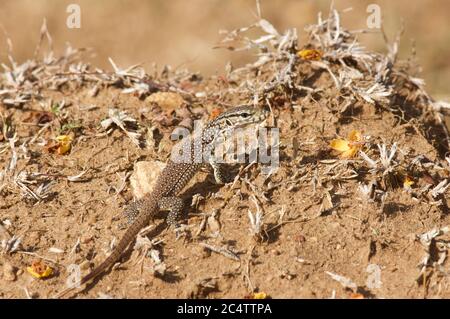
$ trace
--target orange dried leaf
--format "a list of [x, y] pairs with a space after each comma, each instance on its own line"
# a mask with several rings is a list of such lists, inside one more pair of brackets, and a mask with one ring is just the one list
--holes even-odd
[[339, 152], [339, 157], [343, 159], [348, 159], [354, 157], [361, 148], [363, 144], [363, 138], [362, 134], [358, 131], [352, 130], [349, 134], [347, 139], [335, 139], [330, 142], [330, 147], [335, 150]]
[[297, 53], [299, 57], [305, 60], [314, 60], [316, 61], [321, 59], [322, 57], [322, 52], [318, 50], [314, 49], [305, 49], [298, 51], [298, 53]]
[[341, 139], [335, 139], [330, 142], [330, 147], [335, 150], [341, 152], [345, 152], [351, 149], [348, 141]]
[[244, 299], [266, 299], [270, 297], [265, 293], [263, 292], [254, 292], [256, 293], [251, 293], [245, 296], [244, 295]]
[[53, 153], [52, 154], [56, 152], [58, 148], [58, 146], [59, 144], [55, 142], [50, 142], [45, 146], [45, 150], [49, 153]]
[[212, 120], [219, 116], [222, 112], [220, 109], [216, 108], [214, 109], [213, 109], [210, 115], [210, 119]]
[[24, 120], [24, 122], [36, 124], [44, 124], [50, 122], [55, 118], [55, 114], [51, 112], [41, 111], [31, 111], [29, 115]]
[[58, 143], [57, 149], [57, 153], [60, 155], [64, 155], [65, 154], [71, 150], [71, 147], [72, 137], [71, 137], [67, 135], [61, 135], [57, 137], [56, 138], [56, 139]]
[[363, 139], [363, 137], [361, 133], [360, 132], [356, 130], [352, 130], [349, 134], [348, 139], [352, 142], [361, 142]]
[[364, 295], [363, 295], [359, 293], [353, 293], [350, 295], [350, 299], [364, 299]]
[[52, 275], [53, 271], [53, 269], [52, 268], [41, 261], [34, 261], [31, 266], [26, 268], [29, 273], [34, 277], [40, 279], [46, 278]]
[[356, 153], [358, 152], [358, 148], [354, 147], [351, 148], [351, 149], [347, 151], [340, 154], [340, 158], [345, 159], [349, 159], [355, 157]]
[[404, 178], [403, 187], [406, 189], [410, 189], [413, 184], [414, 186], [414, 181], [410, 178], [412, 177], [407, 176]]

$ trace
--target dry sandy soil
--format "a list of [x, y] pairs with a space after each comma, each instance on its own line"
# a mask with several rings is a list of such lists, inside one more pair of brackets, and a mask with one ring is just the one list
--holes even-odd
[[[410, 63], [398, 64], [389, 79], [393, 91], [387, 99], [372, 100], [359, 97], [348, 104], [347, 97], [355, 93], [337, 87], [332, 75], [340, 72], [341, 64], [325, 54], [321, 61], [297, 56], [292, 65], [292, 81], [299, 89], [282, 84], [263, 94], [259, 104], [269, 103], [273, 111], [270, 124], [280, 128], [280, 168], [270, 176], [264, 176], [257, 165], [243, 169], [235, 183], [217, 187], [205, 173], [199, 173], [182, 195], [186, 203], [185, 228], [178, 239], [173, 229], [166, 230], [163, 218], [156, 219], [140, 247], [128, 249], [121, 263], [78, 294], [79, 298], [113, 297], [118, 298], [250, 298], [254, 292], [262, 292], [273, 298], [450, 298], [449, 262], [445, 260], [450, 238], [444, 227], [450, 225], [446, 185], [449, 177], [448, 146], [444, 129], [428, 96], [400, 74], [414, 73]], [[141, 161], [166, 161], [173, 143], [169, 134], [186, 118], [207, 120], [230, 106], [252, 102], [250, 91], [238, 92], [239, 85], [230, 73], [204, 78], [197, 74], [159, 71], [139, 78], [114, 74], [108, 79], [95, 75], [91, 79], [84, 68], [68, 70], [65, 61], [55, 63], [60, 69], [42, 75], [39, 70], [25, 76], [36, 94], [23, 103], [1, 103], [0, 168], [0, 216], [2, 251], [0, 258], [0, 298], [49, 298], [64, 288], [69, 264], [80, 264], [83, 274], [103, 260], [124, 231], [122, 211], [133, 195], [129, 180], [135, 163]], [[144, 146], [138, 148], [123, 130], [114, 125], [105, 130], [100, 124], [113, 107], [124, 111], [138, 123]], [[378, 162], [375, 169], [357, 153], [353, 158], [343, 159], [329, 147], [333, 138], [346, 138], [353, 129], [365, 136], [356, 147]], [[277, 62], [268, 67], [237, 74], [238, 79], [268, 83], [279, 70]], [[36, 260], [53, 268], [53, 275], [37, 280], [26, 270]], [[398, 146], [389, 169], [380, 168], [382, 155], [377, 145]], [[264, 215], [260, 234], [252, 235], [248, 212], [255, 214], [259, 209]], [[71, 150], [63, 155], [58, 154], [56, 136], [72, 136]], [[362, 71], [364, 80], [372, 81], [357, 59], [344, 58], [348, 67]], [[122, 92], [136, 83], [148, 83], [144, 94]], [[306, 46], [330, 53], [336, 48], [320, 48], [313, 41]], [[373, 193], [364, 194], [360, 186], [373, 184]], [[149, 256], [149, 251], [158, 252], [163, 266]], [[212, 252], [204, 244], [224, 249], [224, 254]], [[0, 89], [11, 88], [4, 77]], [[330, 72], [315, 62], [327, 63]], [[21, 245], [12, 248], [18, 237]]]

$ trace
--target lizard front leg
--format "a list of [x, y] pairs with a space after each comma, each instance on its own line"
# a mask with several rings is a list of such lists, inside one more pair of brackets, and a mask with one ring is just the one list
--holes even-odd
[[213, 171], [214, 178], [217, 184], [225, 184], [230, 181], [230, 174], [227, 173], [227, 168], [226, 164], [218, 163], [212, 156], [209, 161], [209, 163]]

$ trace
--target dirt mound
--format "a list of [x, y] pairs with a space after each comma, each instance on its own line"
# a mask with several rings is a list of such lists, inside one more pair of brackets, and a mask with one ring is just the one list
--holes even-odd
[[[368, 52], [358, 44], [356, 34], [339, 26], [339, 13], [333, 10], [328, 18], [306, 28], [310, 41], [299, 48], [295, 29], [279, 32], [265, 19], [225, 34], [223, 46], [232, 50], [257, 50], [255, 63], [238, 68], [229, 65], [223, 74], [204, 79], [201, 75], [168, 67], [147, 74], [139, 65], [123, 69], [111, 62], [115, 72], [100, 71], [83, 62], [82, 51], [68, 47], [64, 56], [56, 57], [50, 52], [39, 55], [19, 66], [10, 55], [11, 65], [1, 74], [0, 93], [2, 117], [0, 139], [0, 214], [1, 258], [0, 297], [50, 297], [63, 288], [69, 275], [69, 265], [78, 264], [83, 273], [103, 260], [123, 232], [122, 209], [133, 197], [128, 181], [136, 162], [166, 161], [174, 144], [169, 135], [179, 127], [189, 127], [194, 119], [206, 120], [236, 104], [268, 105], [273, 113], [267, 125], [279, 128], [280, 140], [278, 145], [280, 166], [268, 174], [262, 174], [260, 165], [242, 165], [235, 181], [222, 187], [216, 186], [203, 174], [199, 174], [182, 196], [186, 201], [186, 225], [178, 238], [172, 230], [166, 231], [160, 218], [137, 240], [135, 248], [125, 254], [122, 264], [103, 276], [79, 297], [211, 297], [254, 297], [258, 290], [274, 298], [320, 297], [327, 298], [449, 297], [446, 255], [448, 248], [448, 216], [449, 141], [441, 110], [446, 105], [431, 98], [415, 76], [413, 60], [400, 61], [397, 56], [397, 41], [389, 45], [387, 54]], [[52, 275], [36, 280], [28, 268], [34, 260], [52, 269]], [[41, 39], [51, 38], [44, 24]], [[42, 275], [35, 263], [34, 270]]]

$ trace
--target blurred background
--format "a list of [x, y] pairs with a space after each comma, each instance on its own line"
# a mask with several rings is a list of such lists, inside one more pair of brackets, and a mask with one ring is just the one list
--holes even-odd
[[[124, 67], [143, 62], [146, 70], [151, 70], [151, 63], [155, 62], [160, 66], [167, 64], [186, 67], [193, 71], [198, 71], [205, 75], [222, 73], [226, 62], [230, 60], [237, 66], [251, 59], [250, 53], [234, 53], [224, 50], [212, 49], [220, 40], [219, 30], [224, 29], [230, 30], [251, 24], [256, 21], [256, 6], [254, 0], [153, 0], [149, 1], [135, 0], [0, 0], [0, 62], [7, 61], [6, 31], [12, 41], [15, 60], [21, 62], [33, 56], [43, 19], [47, 18], [48, 29], [52, 35], [55, 51], [61, 53], [67, 41], [75, 47], [92, 47], [97, 55], [87, 60], [97, 66], [111, 70], [107, 58], [111, 56], [117, 65]], [[392, 40], [404, 22], [405, 27], [400, 50], [402, 58], [407, 58], [415, 46], [418, 61], [424, 69], [420, 75], [427, 82], [427, 90], [438, 98], [448, 99], [450, 95], [448, 84], [450, 79], [450, 29], [448, 25], [450, 1], [434, 0], [396, 0], [336, 0], [334, 4], [337, 9], [353, 8], [353, 10], [342, 15], [342, 25], [349, 29], [366, 29], [367, 6], [372, 3], [380, 5], [385, 32]], [[305, 39], [304, 26], [316, 22], [319, 10], [327, 17], [331, 0], [261, 0], [262, 15], [280, 31], [293, 27], [298, 29], [300, 41]], [[81, 6], [81, 29], [70, 29], [66, 26], [67, 6], [73, 2]], [[360, 35], [359, 40], [371, 50], [385, 51], [385, 45], [381, 33]]]

